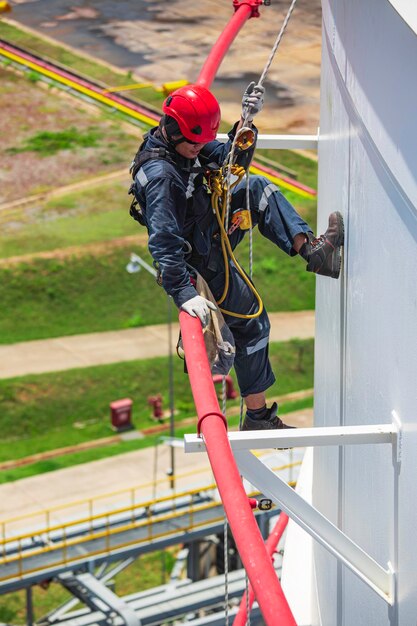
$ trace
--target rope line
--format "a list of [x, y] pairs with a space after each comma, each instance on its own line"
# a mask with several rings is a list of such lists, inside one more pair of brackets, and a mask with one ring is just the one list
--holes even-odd
[[292, 0], [291, 4], [285, 18], [280, 31], [275, 42], [261, 76], [258, 84], [262, 85], [264, 81], [269, 70], [273, 60], [281, 41], [288, 24], [290, 18], [294, 9], [297, 0]]
[[229, 598], [228, 575], [228, 523], [227, 518], [225, 513], [224, 522], [224, 563], [225, 585], [225, 626], [229, 626]]
[[[231, 179], [236, 144], [238, 133], [236, 133], [232, 143], [231, 149], [225, 163], [227, 165], [226, 186], [225, 210], [223, 212], [224, 221], [222, 220], [227, 239], [227, 233], [229, 226], [231, 203], [231, 192], [232, 188]], [[282, 39], [295, 6], [297, 0], [292, 0], [280, 30], [257, 85], [263, 85], [268, 72]], [[224, 559], [225, 581], [225, 626], [229, 626], [229, 616], [228, 601], [229, 597], [228, 582], [228, 554], [227, 519], [225, 515], [224, 526]], [[253, 275], [253, 227], [251, 223], [249, 230], [249, 276], [252, 281]], [[247, 574], [245, 572], [246, 602], [246, 626], [250, 626], [250, 615], [249, 582]], [[250, 164], [248, 164], [246, 175], [246, 210], [250, 211], [250, 187], [249, 168]], [[240, 411], [239, 430], [242, 430], [244, 407], [244, 402], [242, 396], [240, 399]], [[226, 411], [226, 379], [223, 375], [223, 411], [224, 415]], [[250, 115], [250, 110], [248, 109], [244, 118], [242, 127], [246, 127], [248, 123], [248, 119]], [[263, 307], [259, 307], [258, 316], [261, 312]], [[228, 263], [226, 257], [224, 262]], [[225, 298], [225, 291], [223, 295]]]
[[250, 626], [250, 614], [251, 610], [250, 606], [249, 589], [249, 581], [247, 573], [245, 571], [245, 583], [246, 603], [246, 615], [247, 617], [246, 622], [246, 626]]
[[223, 374], [222, 381], [222, 412], [224, 416], [226, 416], [227, 398], [226, 380], [226, 376], [224, 375]]

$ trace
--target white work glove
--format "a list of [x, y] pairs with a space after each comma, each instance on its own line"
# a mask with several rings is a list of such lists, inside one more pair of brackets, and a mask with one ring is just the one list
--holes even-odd
[[215, 311], [217, 307], [212, 302], [201, 296], [198, 295], [186, 301], [180, 308], [189, 314], [194, 317], [198, 317], [202, 323], [203, 327], [207, 326], [210, 320], [210, 309]]
[[263, 107], [264, 101], [264, 96], [265, 88], [261, 85], [256, 85], [254, 80], [247, 87], [242, 99], [242, 118], [252, 122], [255, 115], [260, 112]]

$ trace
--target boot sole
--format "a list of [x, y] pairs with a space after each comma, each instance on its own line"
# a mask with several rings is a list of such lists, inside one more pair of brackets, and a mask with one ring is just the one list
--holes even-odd
[[342, 255], [341, 248], [344, 244], [344, 222], [342, 214], [338, 211], [335, 212], [337, 218], [338, 226], [340, 233], [339, 237], [336, 244], [336, 249], [332, 256], [336, 254], [336, 258], [332, 257], [332, 262], [334, 261], [335, 265], [335, 269], [331, 277], [338, 279], [340, 275], [342, 260]]
[[340, 232], [339, 237], [335, 245], [336, 246], [343, 246], [344, 244], [344, 235], [345, 233], [343, 216], [342, 215], [339, 211], [336, 211], [335, 214], [337, 218], [338, 227]]
[[[334, 271], [331, 272], [330, 277], [328, 273], [325, 275], [331, 278], [338, 279], [340, 274], [342, 259], [341, 246], [345, 245], [344, 244], [344, 222], [342, 214], [338, 211], [334, 212], [336, 216], [339, 233], [339, 237], [335, 243], [335, 249], [332, 255], [332, 267], [334, 267]], [[318, 270], [317, 274], [321, 274]]]

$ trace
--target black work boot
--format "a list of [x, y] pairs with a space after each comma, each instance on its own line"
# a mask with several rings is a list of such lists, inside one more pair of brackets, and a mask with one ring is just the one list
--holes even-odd
[[314, 238], [312, 234], [307, 233], [309, 241], [304, 244], [300, 250], [300, 255], [308, 262], [307, 267], [307, 271], [334, 278], [339, 278], [341, 265], [341, 247], [344, 242], [344, 227], [343, 218], [340, 212], [334, 212], [330, 214], [328, 227], [325, 233], [318, 238]]
[[256, 418], [250, 416], [246, 414], [241, 431], [262, 430], [282, 429], [293, 428], [292, 426], [285, 425], [277, 415], [278, 406], [275, 401], [270, 408], [265, 407], [263, 410], [252, 412], [253, 415], [257, 413]]

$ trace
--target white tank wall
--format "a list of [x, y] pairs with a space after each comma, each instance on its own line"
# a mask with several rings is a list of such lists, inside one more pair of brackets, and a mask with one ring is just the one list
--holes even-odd
[[398, 608], [393, 610], [372, 590], [316, 543], [314, 549], [318, 601], [322, 624], [326, 626], [354, 626], [415, 625], [417, 615], [417, 360], [417, 35], [388, 0], [323, 0], [323, 46], [319, 159], [319, 207], [318, 230], [323, 233], [329, 212], [338, 209], [343, 213], [346, 227], [346, 244], [343, 273], [340, 281], [317, 277], [315, 389], [315, 426], [390, 423], [393, 409], [398, 412], [404, 426], [403, 455], [400, 474], [397, 481], [389, 445], [336, 448], [316, 448], [314, 458], [313, 503], [383, 566], [398, 562]]

